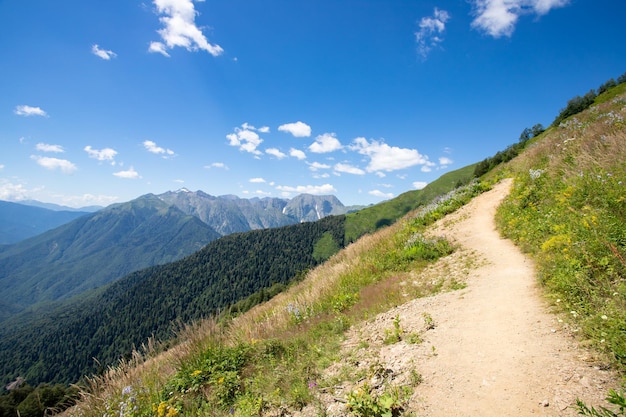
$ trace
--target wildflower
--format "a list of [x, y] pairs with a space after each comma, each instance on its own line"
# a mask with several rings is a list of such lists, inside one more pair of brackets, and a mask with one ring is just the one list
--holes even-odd
[[603, 320], [608, 320], [608, 317], [606, 315], [602, 315], [601, 318]]
[[203, 373], [202, 372], [201, 370], [195, 370], [191, 373], [191, 377], [195, 378], [196, 377]]
[[131, 395], [133, 392], [132, 386], [128, 385], [130, 386], [125, 386], [122, 391], [122, 396]]

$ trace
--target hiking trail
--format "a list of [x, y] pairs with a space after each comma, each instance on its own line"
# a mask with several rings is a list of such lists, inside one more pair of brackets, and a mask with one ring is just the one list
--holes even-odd
[[[566, 324], [553, 314], [538, 285], [533, 262], [510, 241], [502, 238], [495, 227], [494, 217], [497, 207], [510, 190], [512, 179], [501, 182], [454, 213], [439, 221], [431, 231], [432, 235], [442, 235], [461, 246], [455, 253], [438, 261], [424, 273], [432, 275], [433, 282], [444, 276], [466, 284], [465, 288], [409, 301], [350, 330], [344, 345], [344, 361], [350, 361], [350, 366], [367, 368], [378, 367], [381, 371], [368, 384], [375, 387], [388, 382], [398, 385], [407, 384], [419, 374], [421, 380], [404, 411], [412, 411], [419, 416], [499, 416], [577, 416], [576, 399], [580, 398], [590, 405], [602, 405], [609, 389], [618, 386], [616, 378], [592, 352], [582, 347]], [[404, 341], [384, 345], [385, 331], [391, 328], [397, 316], [404, 334], [419, 333], [423, 342], [410, 344]], [[322, 398], [329, 416], [346, 415], [345, 404], [336, 400], [357, 386], [346, 384], [333, 394]], [[342, 364], [336, 364], [328, 372], [336, 372]]]

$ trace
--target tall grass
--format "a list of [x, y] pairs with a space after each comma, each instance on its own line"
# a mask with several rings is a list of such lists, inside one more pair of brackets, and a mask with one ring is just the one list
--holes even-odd
[[355, 242], [309, 273], [302, 282], [236, 318], [211, 319], [181, 329], [177, 345], [161, 355], [150, 355], [156, 350], [148, 347], [145, 354], [136, 353], [132, 360], [121, 364], [101, 377], [89, 379], [89, 388], [83, 391], [83, 401], [68, 411], [67, 415], [84, 416], [144, 416], [173, 417], [179, 414], [219, 416], [233, 415], [254, 416], [271, 409], [279, 413], [319, 404], [320, 394], [331, 388], [333, 382], [324, 380], [322, 371], [337, 359], [340, 344], [349, 326], [411, 299], [454, 287], [459, 283], [435, 282], [426, 278], [420, 280], [419, 272], [433, 261], [454, 251], [454, 247], [443, 237], [430, 237], [425, 234], [427, 225], [464, 204], [486, 188], [477, 181], [453, 191], [390, 226]]
[[620, 85], [599, 96], [595, 105], [585, 111], [567, 119], [543, 134], [530, 149], [511, 163], [507, 169], [515, 172], [515, 184], [511, 194], [498, 211], [497, 220], [502, 232], [536, 257], [540, 277], [555, 305], [568, 315], [574, 328], [598, 348], [609, 355], [622, 371], [626, 370], [626, 94], [626, 85]]

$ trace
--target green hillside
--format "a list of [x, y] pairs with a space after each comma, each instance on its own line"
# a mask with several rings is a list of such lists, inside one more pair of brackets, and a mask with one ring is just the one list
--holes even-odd
[[428, 204], [436, 198], [447, 193], [460, 185], [467, 184], [474, 176], [475, 165], [470, 165], [460, 169], [444, 174], [421, 190], [415, 190], [406, 192], [393, 199], [363, 209], [347, 215], [346, 226], [346, 242], [353, 242], [364, 234], [373, 232], [381, 228], [392, 224], [404, 215], [422, 205]]

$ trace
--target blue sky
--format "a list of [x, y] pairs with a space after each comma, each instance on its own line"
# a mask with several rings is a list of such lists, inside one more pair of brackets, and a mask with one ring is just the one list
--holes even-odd
[[14, 201], [33, 199], [75, 207], [127, 201], [144, 194], [186, 188], [218, 195], [293, 197], [299, 193], [334, 194], [346, 205], [375, 203], [420, 187], [447, 172], [481, 160], [517, 141], [522, 130], [539, 122], [547, 127], [570, 99], [626, 72], [626, 3], [622, 0], [453, 0], [428, 1], [274, 0], [259, 1], [223, 0], [101, 0], [0, 0], [0, 199]]

